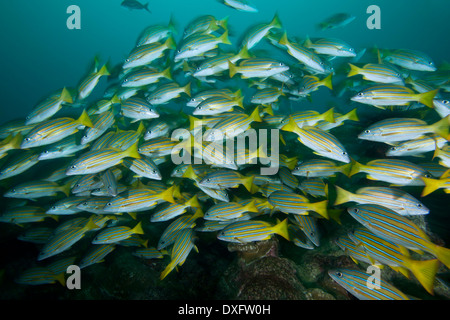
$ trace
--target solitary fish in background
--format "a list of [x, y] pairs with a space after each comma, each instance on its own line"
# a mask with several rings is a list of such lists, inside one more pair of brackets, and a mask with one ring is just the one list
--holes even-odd
[[250, 12], [258, 12], [258, 9], [252, 5], [247, 1], [243, 0], [219, 0], [219, 2], [223, 2], [223, 4], [224, 4], [239, 11]]
[[148, 9], [148, 3], [147, 3], [144, 5], [139, 2], [135, 0], [124, 0], [121, 4], [121, 6], [123, 6], [131, 10], [136, 9], [140, 10], [144, 9], [150, 13], [152, 12]]
[[334, 29], [345, 26], [352, 22], [356, 17], [346, 13], [337, 13], [318, 24], [318, 28], [321, 30]]

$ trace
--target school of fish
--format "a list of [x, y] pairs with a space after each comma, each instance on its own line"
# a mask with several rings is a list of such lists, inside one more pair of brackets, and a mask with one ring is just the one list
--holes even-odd
[[[201, 233], [216, 232], [218, 241], [240, 243], [265, 240], [277, 235], [303, 249], [312, 250], [320, 246], [320, 224], [339, 223], [339, 214], [350, 214], [361, 226], [335, 242], [352, 260], [379, 266], [388, 266], [410, 278], [411, 272], [428, 293], [432, 294], [438, 268], [450, 268], [450, 250], [432, 242], [427, 234], [411, 220], [411, 216], [433, 214], [420, 200], [434, 191], [450, 193], [450, 104], [444, 95], [450, 91], [450, 68], [437, 66], [426, 53], [404, 48], [354, 48], [342, 39], [312, 38], [284, 28], [276, 13], [272, 20], [254, 25], [235, 44], [230, 41], [228, 17], [198, 16], [182, 30], [176, 28], [172, 18], [167, 25], [151, 25], [142, 32], [128, 56], [114, 68], [95, 59], [92, 67], [76, 88], [62, 87], [32, 108], [26, 118], [9, 122], [0, 126], [0, 181], [2, 185], [4, 207], [0, 221], [24, 227], [18, 239], [34, 243], [41, 248], [35, 265], [16, 277], [16, 282], [29, 285], [64, 282], [64, 273], [68, 265], [76, 264], [83, 268], [101, 262], [119, 246], [129, 246], [135, 255], [144, 259], [168, 259], [161, 280], [183, 264], [193, 249], [201, 254]], [[385, 281], [376, 289], [368, 289], [366, 281], [369, 275], [355, 265], [354, 269], [329, 269], [329, 276], [359, 299], [406, 299], [410, 298]], [[256, 149], [230, 142], [249, 136], [253, 130], [275, 129], [277, 142]], [[313, 103], [321, 91], [342, 100], [350, 109], [340, 114], [334, 106], [322, 112], [299, 106], [304, 100]], [[322, 31], [352, 22], [353, 16], [339, 14], [320, 24]], [[370, 160], [353, 151], [360, 142], [384, 151]], [[70, 257], [60, 254], [72, 248], [83, 238], [90, 238], [90, 250]], [[158, 243], [149, 243], [146, 233], [148, 224], [163, 226]], [[224, 4], [242, 11], [258, 12], [246, 2], [226, 0]], [[381, 112], [383, 120], [362, 119], [360, 110]], [[276, 174], [264, 175], [259, 169], [277, 164]], [[258, 49], [258, 45], [271, 46], [278, 56]], [[348, 136], [362, 123], [369, 123], [358, 135]], [[174, 163], [174, 155], [191, 162]], [[109, 85], [103, 93], [98, 92], [101, 83]], [[357, 174], [361, 185], [350, 182]], [[410, 117], [411, 112], [422, 116]]]

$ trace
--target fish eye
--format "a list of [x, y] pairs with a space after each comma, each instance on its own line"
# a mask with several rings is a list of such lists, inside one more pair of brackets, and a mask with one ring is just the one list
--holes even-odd
[[391, 147], [390, 150], [392, 151], [394, 151], [398, 148], [394, 147]]
[[24, 141], [30, 141], [32, 139], [28, 137], [24, 139], [26, 140]]
[[206, 182], [210, 182], [211, 180], [212, 179], [208, 178], [207, 177]]
[[429, 178], [433, 177], [430, 175], [432, 174], [425, 174], [424, 177]]
[[370, 130], [365, 130], [364, 133], [369, 134], [370, 132]]
[[358, 208], [355, 208], [352, 210], [354, 214], [355, 212], [356, 214], [359, 213], [359, 209]]
[[46, 154], [48, 154], [50, 152], [47, 150], [43, 152]]
[[107, 206], [111, 206], [112, 204], [113, 203], [109, 202], [108, 201]]
[[51, 209], [54, 210], [56, 209], [56, 206], [52, 206]]
[[363, 95], [362, 91], [361, 93], [360, 91], [357, 95], [358, 97], [362, 97]]
[[17, 191], [15, 189], [11, 189], [10, 191], [11, 193], [15, 193]]
[[318, 63], [322, 66], [325, 64], [322, 62]]
[[442, 103], [447, 104], [449, 104], [449, 100], [443, 100]]
[[89, 204], [87, 202], [83, 202], [82, 204], [83, 206], [87, 206]]
[[69, 168], [73, 169], [76, 169], [76, 165], [73, 165]]
[[347, 152], [344, 151], [343, 153], [342, 151], [342, 155], [347, 155]]
[[153, 170], [152, 173], [155, 174], [158, 172], [155, 170]]
[[418, 203], [420, 204], [417, 204], [418, 209], [419, 208], [422, 208], [423, 207], [422, 204]]
[[340, 278], [342, 277], [342, 273], [340, 272], [336, 272], [336, 276]]

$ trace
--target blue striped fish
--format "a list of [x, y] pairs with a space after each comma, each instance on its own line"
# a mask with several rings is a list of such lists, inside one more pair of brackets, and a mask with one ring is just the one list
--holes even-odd
[[99, 70], [94, 72], [87, 75], [81, 82], [78, 87], [78, 99], [81, 100], [86, 99], [93, 91], [97, 85], [99, 81], [102, 76], [109, 76], [110, 74], [109, 70], [108, 70], [106, 65], [105, 65]]
[[85, 255], [79, 263], [79, 265], [80, 269], [81, 269], [94, 264], [103, 262], [106, 255], [110, 253], [115, 249], [115, 245], [113, 244], [103, 244], [101, 245], [95, 246], [90, 249]]
[[194, 235], [194, 230], [190, 228], [185, 228], [178, 231], [171, 251], [171, 261], [167, 266], [162, 272], [159, 279], [163, 280], [175, 267], [180, 266], [184, 263], [187, 257], [193, 248], [198, 252], [198, 250], [194, 243], [195, 236]]
[[221, 28], [223, 29], [227, 29], [228, 17], [221, 19], [217, 19], [211, 15], [203, 15], [196, 18], [187, 25], [185, 29], [183, 34], [183, 38], [186, 38], [193, 34], [198, 33], [205, 34], [209, 34], [218, 30]]
[[307, 147], [313, 150], [316, 154], [332, 159], [347, 163], [350, 163], [350, 159], [347, 152], [345, 148], [337, 138], [331, 134], [315, 127], [307, 127], [299, 128], [292, 117], [290, 115], [289, 122], [280, 129], [293, 132], [299, 136], [298, 140]]
[[92, 241], [92, 244], [110, 244], [115, 243], [128, 238], [134, 234], [144, 234], [141, 224], [141, 222], [137, 222], [139, 223], [133, 228], [125, 226], [109, 227], [100, 231]]
[[144, 140], [148, 140], [168, 135], [170, 129], [168, 124], [166, 122], [159, 120], [155, 120], [149, 124], [146, 131], [144, 136]]
[[46, 160], [73, 156], [79, 151], [89, 147], [89, 144], [82, 144], [78, 143], [79, 139], [75, 135], [71, 135], [53, 144], [46, 146], [44, 150], [39, 154], [38, 160]]
[[410, 300], [406, 295], [386, 281], [382, 279], [379, 279], [379, 287], [368, 287], [368, 280], [371, 275], [363, 271], [354, 269], [344, 269], [340, 268], [338, 269], [333, 269], [328, 271], [329, 276], [341, 286], [360, 300]]
[[138, 152], [137, 142], [124, 151], [118, 150], [112, 148], [88, 151], [73, 161], [66, 171], [66, 175], [73, 175], [84, 174], [97, 173], [112, 167], [122, 162], [124, 157], [130, 157], [140, 159], [138, 158], [142, 158]]
[[327, 197], [328, 195], [328, 184], [327, 184], [322, 180], [324, 179], [316, 178], [311, 178], [302, 181], [299, 186], [299, 188], [304, 194], [308, 194], [313, 196], [314, 197]]
[[136, 45], [137, 47], [140, 46], [151, 43], [158, 42], [176, 33], [174, 22], [172, 15], [167, 26], [163, 25], [153, 25], [145, 28], [139, 36]]
[[112, 126], [115, 121], [114, 114], [111, 110], [110, 112], [106, 111], [106, 112], [99, 114], [93, 121], [93, 128], [87, 128], [84, 133], [81, 139], [81, 144], [84, 145], [98, 138]]
[[87, 200], [87, 197], [73, 196], [69, 196], [58, 201], [52, 205], [50, 207], [46, 212], [47, 214], [62, 215], [69, 215], [77, 213], [83, 211], [75, 206], [79, 204], [83, 201]]
[[279, 190], [271, 193], [268, 198], [270, 204], [274, 206], [274, 208], [286, 213], [299, 214], [303, 214], [304, 215], [308, 214], [308, 211], [312, 211], [317, 213], [321, 216], [327, 219], [330, 217], [328, 217], [327, 208], [328, 200], [325, 200], [313, 203], [310, 203], [308, 199], [302, 196], [295, 193]]
[[429, 56], [422, 52], [416, 50], [406, 49], [398, 49], [391, 52], [382, 50], [382, 58], [383, 60], [410, 70], [425, 71], [431, 72], [436, 71], [436, 67], [433, 61]]
[[242, 218], [247, 212], [259, 213], [259, 210], [255, 207], [255, 202], [254, 200], [249, 203], [245, 205], [240, 204], [236, 202], [226, 202], [218, 203], [212, 206], [205, 212], [204, 217], [205, 220], [214, 220], [225, 221], [229, 220]]
[[277, 14], [275, 14], [270, 23], [264, 23], [258, 24], [250, 28], [250, 29], [246, 34], [243, 40], [242, 39], [241, 47], [245, 47], [249, 50], [258, 44], [263, 38], [267, 36], [271, 29], [281, 29], [282, 25], [280, 20]]
[[[367, 229], [360, 228], [349, 233], [349, 236], [355, 243], [363, 246], [368, 256], [375, 260], [392, 267], [399, 267], [405, 269], [410, 270], [421, 284], [426, 289], [428, 293], [433, 294], [434, 281], [437, 270], [439, 267], [439, 262], [437, 259], [427, 260], [415, 260], [411, 259], [408, 251], [403, 247], [376, 235]], [[403, 273], [405, 271], [399, 271]]]
[[50, 118], [55, 114], [61, 109], [63, 104], [69, 104], [73, 102], [72, 97], [69, 91], [64, 87], [61, 92], [57, 94], [52, 95], [39, 104], [30, 112], [26, 118], [25, 125], [35, 124], [41, 122]]
[[274, 225], [264, 221], [252, 220], [248, 220], [235, 222], [228, 225], [217, 234], [217, 238], [222, 241], [238, 243], [245, 243], [270, 239], [275, 234], [277, 234], [289, 241], [288, 220], [284, 218], [284, 220]]
[[159, 169], [152, 159], [148, 157], [144, 156], [140, 159], [124, 159], [123, 162], [124, 165], [136, 174], [136, 177], [144, 177], [155, 180], [161, 180], [162, 176]]
[[437, 93], [438, 89], [422, 93], [416, 93], [407, 87], [399, 85], [389, 84], [378, 85], [367, 88], [359, 92], [350, 99], [353, 101], [380, 107], [389, 106], [406, 106], [413, 102], [419, 102], [433, 109], [433, 100]]
[[422, 229], [410, 220], [385, 207], [372, 204], [362, 204], [347, 209], [350, 214], [359, 222], [374, 233], [397, 244], [413, 250], [418, 250], [427, 252], [431, 254], [448, 267], [450, 266], [450, 249], [438, 245], [433, 243]]
[[162, 250], [160, 251], [153, 247], [149, 248], [142, 248], [136, 249], [133, 253], [133, 255], [144, 259], [161, 259], [166, 255], [168, 254], [166, 250]]
[[305, 47], [293, 42], [289, 41], [286, 31], [279, 41], [279, 44], [285, 47], [288, 53], [300, 62], [306, 66], [310, 68], [317, 73], [325, 73], [325, 67], [323, 62], [318, 55], [317, 55], [311, 50]]
[[308, 38], [307, 38], [303, 45], [305, 48], [312, 49], [315, 53], [319, 54], [332, 56], [337, 57], [355, 57], [356, 55], [355, 49], [347, 43], [340, 39], [334, 38], [324, 38], [318, 39], [313, 42]]
[[429, 178], [432, 176], [419, 166], [408, 161], [395, 159], [378, 159], [370, 161], [364, 165], [353, 160], [351, 170], [349, 174], [350, 177], [358, 173], [363, 172], [367, 174], [366, 178], [372, 180], [384, 181], [395, 185], [406, 186], [423, 186], [424, 184], [422, 178]]
[[216, 36], [209, 34], [193, 34], [183, 40], [180, 46], [175, 55], [174, 60], [175, 62], [181, 60], [194, 57], [201, 56], [206, 52], [213, 49], [217, 48], [219, 44], [226, 44], [230, 45], [231, 43], [228, 38], [228, 30], [224, 30], [226, 31], [220, 36]]
[[14, 155], [10, 158], [8, 162], [3, 164], [3, 165], [0, 169], [0, 180], [6, 179], [20, 174], [24, 172], [39, 162], [39, 154], [31, 150], [27, 150]]
[[128, 73], [122, 81], [121, 84], [122, 87], [140, 87], [152, 84], [158, 82], [163, 78], [173, 80], [170, 69], [170, 66], [162, 71], [153, 68], [145, 67], [139, 68]]
[[194, 115], [214, 115], [223, 113], [229, 111], [233, 111], [233, 107], [238, 107], [243, 108], [243, 97], [236, 98], [224, 96], [215, 96], [207, 99], [198, 104], [193, 112]]
[[37, 267], [32, 267], [27, 269], [20, 274], [15, 280], [16, 283], [27, 285], [34, 285], [51, 284], [57, 282], [66, 287], [66, 283], [64, 278], [64, 274], [56, 275], [52, 270], [47, 267], [35, 266]]
[[236, 64], [229, 61], [228, 63], [229, 75], [232, 79], [236, 73], [240, 74], [241, 78], [245, 79], [248, 78], [266, 78], [283, 72], [289, 70], [289, 66], [285, 65], [283, 62], [271, 59], [261, 58], [250, 58], [241, 60]]
[[98, 227], [92, 220], [92, 218], [82, 226], [69, 228], [64, 232], [60, 232], [51, 237], [47, 243], [43, 246], [36, 260], [40, 261], [48, 258], [58, 254], [68, 249], [85, 236], [87, 232], [94, 229]]
[[339, 205], [348, 202], [356, 202], [360, 204], [372, 204], [381, 205], [395, 211], [396, 212], [401, 215], [423, 215], [429, 213], [429, 209], [423, 204], [411, 195], [403, 190], [385, 187], [366, 187], [358, 189], [354, 194], [337, 186], [336, 186], [336, 199], [334, 205]]
[[143, 119], [149, 119], [158, 118], [159, 114], [145, 99], [133, 96], [133, 97], [127, 99], [121, 102], [121, 111], [123, 116], [132, 119], [132, 123]]
[[242, 184], [249, 192], [252, 190], [253, 176], [244, 176], [237, 171], [227, 170], [220, 170], [208, 174], [200, 180], [198, 184], [205, 187], [216, 189], [220, 189], [235, 188]]
[[382, 120], [370, 126], [357, 136], [360, 139], [383, 142], [389, 143], [390, 142], [406, 141], [421, 137], [424, 135], [434, 133], [446, 139], [448, 138], [449, 133], [450, 117], [447, 117], [433, 124], [429, 125], [423, 120], [412, 118], [390, 118]]
[[334, 162], [330, 160], [322, 159], [310, 159], [304, 161], [300, 163], [293, 169], [292, 174], [297, 176], [301, 176], [309, 178], [317, 177], [322, 178], [334, 176], [338, 173], [343, 173], [344, 175], [348, 175], [351, 168], [351, 164], [338, 165]]
[[93, 127], [93, 125], [85, 109], [78, 119], [74, 119], [66, 117], [47, 120], [35, 126], [24, 138], [20, 147], [24, 149], [41, 146], [53, 143], [63, 139], [68, 136], [78, 131], [80, 127]]
[[129, 189], [129, 190], [114, 197], [108, 202], [107, 202], [103, 208], [105, 212], [114, 213], [126, 212], [139, 211], [147, 210], [154, 207], [159, 203], [164, 201], [167, 202], [174, 203], [173, 192], [174, 186], [160, 191], [156, 191], [146, 188]]
[[55, 196], [59, 192], [61, 192], [68, 196], [70, 192], [71, 184], [61, 185], [55, 182], [43, 180], [36, 180], [34, 181], [30, 181], [24, 182], [10, 189], [5, 193], [3, 195], [4, 197], [17, 198], [33, 199], [50, 196]]
[[394, 67], [382, 64], [367, 64], [362, 67], [358, 67], [354, 65], [349, 63], [350, 70], [347, 77], [350, 77], [358, 75], [362, 75], [363, 79], [379, 83], [394, 83], [404, 85], [404, 81], [399, 71], [394, 68]]
[[151, 222], [157, 222], [166, 221], [172, 219], [181, 215], [190, 208], [201, 209], [201, 206], [198, 200], [197, 194], [193, 196], [193, 197], [183, 203], [171, 203], [155, 211], [152, 215], [150, 219]]
[[148, 102], [152, 105], [158, 105], [165, 104], [174, 99], [178, 97], [183, 93], [187, 95], [187, 96], [191, 96], [191, 82], [187, 83], [186, 85], [182, 86], [175, 82], [170, 82], [159, 86], [154, 90], [146, 96]]
[[[228, 69], [228, 61], [235, 63], [239, 60], [244, 59], [250, 58], [249, 54], [246, 47], [243, 47], [237, 54], [231, 53], [225, 53], [217, 55], [207, 59], [198, 66], [195, 70], [193, 74], [194, 77], [200, 78], [208, 76], [219, 75]], [[187, 104], [191, 107], [192, 105]]]
[[174, 40], [170, 35], [164, 43], [156, 42], [141, 45], [134, 48], [130, 53], [123, 65], [123, 69], [127, 69], [146, 65], [159, 58], [163, 56], [165, 51], [171, 49], [175, 49], [175, 44]]
[[386, 152], [386, 156], [420, 156], [425, 153], [441, 148], [445, 146], [447, 142], [447, 140], [439, 136], [435, 135], [429, 136], [424, 136], [411, 140], [402, 142], [394, 145]]
[[38, 222], [42, 221], [47, 218], [54, 218], [56, 221], [57, 219], [55, 216], [47, 215], [45, 211], [42, 207], [34, 206], [21, 206], [17, 207], [11, 208], [5, 210], [0, 216], [0, 222], [11, 223], [20, 225], [24, 223]]

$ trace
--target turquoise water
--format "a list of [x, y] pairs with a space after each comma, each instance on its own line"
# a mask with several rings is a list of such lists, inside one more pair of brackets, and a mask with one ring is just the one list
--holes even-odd
[[[12, 119], [25, 118], [36, 104], [63, 87], [76, 88], [91, 66], [95, 56], [112, 66], [122, 63], [133, 48], [141, 31], [151, 25], [167, 25], [171, 16], [176, 23], [177, 33], [174, 40], [178, 43], [186, 26], [197, 17], [208, 14], [213, 15], [218, 19], [229, 17], [228, 23], [233, 50], [237, 49], [248, 29], [258, 23], [269, 23], [276, 12], [290, 37], [341, 38], [359, 51], [376, 46], [385, 49], [414, 49], [428, 54], [437, 65], [450, 60], [448, 34], [450, 27], [448, 17], [450, 2], [442, 0], [350, 1], [335, 1], [253, 0], [252, 4], [258, 8], [258, 13], [240, 12], [213, 0], [179, 1], [148, 0], [151, 13], [144, 10], [130, 10], [120, 5], [122, 0], [47, 1], [0, 1], [0, 26], [1, 34], [0, 67], [3, 77], [0, 93], [2, 100], [0, 111], [0, 125]], [[159, 294], [137, 295], [138, 298], [203, 299], [214, 297], [215, 283], [234, 257], [212, 234], [202, 234], [199, 246], [200, 254], [192, 253], [183, 267], [185, 271], [169, 277], [167, 288], [158, 283]], [[0, 260], [0, 283], [8, 285], [0, 298], [36, 298], [42, 291], [45, 298], [54, 298], [63, 291], [66, 299], [74, 298], [85, 299], [90, 295], [72, 295], [60, 288], [54, 289], [36, 287], [17, 292], [13, 284], [11, 270], [15, 268], [21, 271], [27, 266], [33, 265], [39, 250], [33, 245], [14, 240], [21, 228], [2, 224], [1, 244], [6, 253]], [[141, 283], [154, 283], [169, 260], [143, 266], [126, 259], [129, 252], [122, 248], [107, 263], [94, 266], [86, 279], [92, 283], [99, 284], [94, 274], [102, 274], [111, 265], [119, 278], [123, 269], [131, 273], [148, 272]], [[290, 106], [279, 111], [298, 110], [304, 107], [322, 112], [335, 102], [344, 112], [357, 107], [362, 114], [380, 118], [386, 115], [371, 106], [363, 105], [333, 96], [328, 89], [323, 88], [313, 94], [312, 101], [282, 102]], [[424, 203], [432, 212], [427, 221], [431, 229], [446, 243], [450, 243], [449, 217], [447, 213], [448, 197], [440, 191], [424, 198]], [[357, 133], [370, 122], [362, 117], [362, 125], [338, 130], [336, 134], [349, 148], [350, 154], [366, 159], [381, 154], [379, 149], [370, 150], [370, 145], [352, 144]], [[315, 28], [318, 23], [340, 11], [356, 16], [355, 20], [345, 27], [322, 31]], [[381, 10], [381, 30], [369, 30], [366, 23], [370, 15], [366, 11], [370, 5], [377, 5]], [[81, 29], [68, 30], [66, 23], [71, 14], [65, 11], [71, 5], [77, 5], [81, 11]], [[305, 251], [285, 242], [283, 254], [301, 264]], [[263, 41], [255, 48], [282, 60], [290, 57]], [[149, 223], [146, 218], [149, 243], [154, 246], [163, 228]], [[88, 101], [95, 101], [101, 97], [109, 83], [102, 79]], [[341, 177], [337, 181], [350, 187], [370, 185], [364, 178], [352, 180], [353, 184]], [[325, 243], [330, 240], [325, 232], [339, 230], [339, 225], [320, 223]], [[91, 296], [110, 298], [104, 289]], [[426, 299], [430, 298], [419, 286], [418, 295]], [[405, 188], [419, 198], [421, 191]], [[167, 294], [171, 285], [180, 292]], [[84, 243], [79, 252], [85, 252], [89, 244]], [[124, 294], [113, 298], [137, 297]], [[113, 283], [116, 279], [109, 277], [105, 282]], [[343, 222], [352, 222], [348, 216], [343, 218]], [[2, 186], [2, 192], [6, 191], [7, 184]], [[1, 273], [5, 269], [8, 280]], [[125, 290], [134, 290], [130, 284]], [[213, 279], [208, 284], [207, 275]], [[203, 293], [201, 286], [207, 283]]]
[[[213, 0], [179, 1], [150, 1], [149, 6], [152, 13], [142, 10], [130, 10], [120, 5], [121, 0], [71, 1], [30, 1], [19, 0], [0, 2], [2, 41], [0, 65], [4, 78], [0, 91], [2, 99], [1, 122], [25, 116], [34, 105], [62, 86], [76, 86], [87, 71], [95, 55], [116, 64], [124, 60], [133, 47], [138, 36], [145, 27], [155, 24], [167, 24], [172, 14], [180, 31], [191, 21], [200, 15], [211, 14], [219, 19], [229, 16], [229, 23], [235, 36], [229, 39], [235, 45], [249, 27], [257, 23], [269, 22], [277, 11], [284, 26], [291, 36], [330, 37], [341, 38], [358, 49], [376, 45], [381, 48], [400, 48], [422, 50], [432, 57], [436, 63], [448, 59], [450, 44], [447, 38], [449, 27], [447, 16], [450, 3], [444, 0], [352, 1], [304, 1], [282, 0], [275, 1], [259, 0], [252, 2], [259, 9], [258, 13], [239, 12]], [[326, 31], [317, 31], [316, 24], [337, 12], [345, 12], [356, 16], [355, 20], [347, 27]], [[369, 30], [365, 24], [369, 15], [365, 11], [373, 3], [381, 8], [381, 30]], [[70, 15], [65, 12], [70, 5], [78, 5], [81, 10], [81, 30], [69, 30], [65, 24]]]

